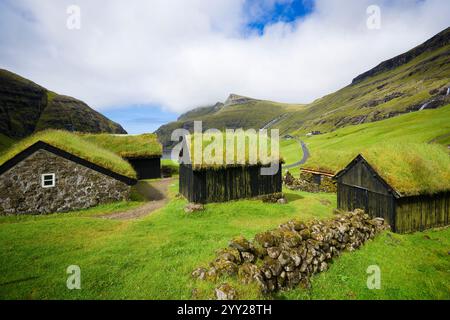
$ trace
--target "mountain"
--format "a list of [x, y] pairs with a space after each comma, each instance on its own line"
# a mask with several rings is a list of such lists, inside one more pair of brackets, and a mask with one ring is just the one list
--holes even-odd
[[345, 126], [371, 122], [393, 117], [405, 113], [426, 109], [438, 108], [450, 103], [450, 96], [447, 91], [450, 86], [450, 28], [448, 28], [416, 48], [382, 63], [370, 70], [356, 77], [349, 86], [315, 101], [302, 110], [295, 112], [290, 116], [276, 125], [284, 132], [291, 132], [302, 134], [312, 131], [332, 131]]
[[165, 146], [170, 146], [170, 133], [177, 128], [192, 129], [192, 120], [203, 120], [205, 128], [279, 128], [282, 134], [303, 135], [312, 131], [330, 132], [343, 127], [382, 120], [402, 114], [425, 109], [432, 109], [441, 107], [450, 103], [450, 29], [449, 27], [432, 38], [408, 52], [381, 63], [372, 69], [356, 77], [351, 84], [308, 105], [290, 105], [254, 99], [233, 94], [223, 103], [219, 103], [214, 106], [195, 109], [181, 116], [177, 121], [161, 127], [156, 132]]
[[171, 134], [175, 129], [180, 128], [191, 130], [193, 129], [193, 122], [200, 119], [204, 130], [211, 128], [223, 129], [227, 128], [232, 129], [244, 128], [245, 129], [252, 128], [259, 129], [275, 123], [294, 111], [301, 110], [303, 105], [295, 105], [255, 99], [234, 94], [230, 94], [224, 103], [220, 102], [214, 104], [216, 105], [197, 108], [183, 114], [174, 122], [161, 126], [156, 132], [161, 142], [166, 149], [175, 144], [171, 140]]
[[86, 103], [71, 97], [59, 95], [27, 79], [6, 70], [0, 69], [0, 134], [12, 138], [23, 138], [37, 131], [49, 128], [58, 129], [64, 129], [70, 131], [76, 131], [98, 133], [102, 132], [122, 134], [127, 133], [120, 125], [110, 120], [98, 112], [89, 107]]

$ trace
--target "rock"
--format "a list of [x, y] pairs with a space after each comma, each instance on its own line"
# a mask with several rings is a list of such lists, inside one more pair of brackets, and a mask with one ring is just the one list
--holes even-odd
[[275, 232], [268, 231], [270, 232], [265, 232], [257, 234], [255, 237], [255, 241], [256, 241], [262, 246], [265, 248], [277, 246], [280, 243], [281, 239]]
[[275, 193], [273, 194], [263, 195], [259, 197], [264, 203], [277, 203], [279, 200], [284, 198], [284, 197], [283, 193]]
[[228, 261], [239, 264], [242, 262], [241, 254], [240, 253], [237, 249], [233, 248], [224, 248], [226, 249], [222, 249], [217, 252], [216, 256], [218, 260], [223, 260]]
[[197, 279], [203, 280], [207, 277], [206, 276], [208, 270], [200, 267], [200, 268], [195, 269], [192, 273], [191, 276]]
[[279, 257], [278, 256], [278, 260], [282, 266], [286, 266], [287, 265], [292, 261], [288, 252], [286, 251], [282, 251]]
[[218, 274], [218, 275], [222, 275], [231, 276], [236, 275], [238, 271], [238, 266], [236, 263], [229, 261], [225, 260], [221, 260], [217, 259], [219, 260], [214, 261], [212, 267], [214, 267]]
[[286, 198], [280, 198], [282, 199], [278, 199], [277, 203], [283, 205], [287, 204], [288, 202]]
[[273, 259], [277, 259], [281, 252], [281, 249], [278, 247], [269, 247], [271, 248], [267, 248], [267, 253], [269, 257]]
[[217, 300], [236, 300], [237, 298], [237, 293], [235, 289], [230, 285], [226, 283], [215, 289], [215, 292]]
[[272, 276], [276, 277], [280, 275], [282, 271], [282, 267], [281, 263], [277, 260], [276, 259], [266, 258], [265, 260], [264, 267], [269, 270]]
[[253, 262], [257, 259], [256, 258], [252, 253], [248, 252], [242, 252], [242, 259], [246, 262], [252, 263]]
[[239, 267], [238, 276], [240, 280], [243, 284], [248, 284], [254, 281], [255, 281], [255, 276], [259, 274], [259, 271], [257, 266], [251, 263], [246, 262]]
[[229, 246], [238, 250], [241, 252], [247, 252], [252, 250], [252, 246], [249, 241], [242, 236], [239, 236], [234, 238], [229, 242]]
[[184, 209], [185, 213], [191, 213], [199, 211], [203, 211], [205, 210], [204, 205], [200, 204], [198, 204], [190, 203], [186, 205]]

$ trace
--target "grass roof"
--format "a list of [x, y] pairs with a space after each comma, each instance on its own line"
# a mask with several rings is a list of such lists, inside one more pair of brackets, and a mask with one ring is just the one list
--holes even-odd
[[15, 144], [0, 156], [0, 166], [18, 154], [34, 144], [41, 141], [93, 163], [97, 165], [110, 170], [114, 172], [130, 178], [136, 178], [136, 173], [130, 164], [118, 155], [97, 145], [83, 139], [78, 135], [60, 130], [46, 130], [37, 133], [22, 140]]
[[111, 151], [124, 158], [137, 158], [158, 157], [162, 155], [162, 146], [159, 142], [157, 136], [154, 134], [128, 135], [100, 134], [81, 134], [82, 138], [87, 141], [94, 143], [106, 149]]
[[[237, 136], [230, 140], [233, 144], [234, 154], [232, 164], [227, 164], [227, 138], [225, 134], [222, 134], [221, 139], [222, 141], [216, 139], [216, 135], [204, 133], [200, 138], [197, 134], [192, 134], [187, 137], [190, 152], [189, 154], [194, 170], [211, 169], [220, 169], [228, 167], [234, 167], [256, 165], [269, 165], [274, 161], [279, 162], [283, 162], [281, 155], [270, 155], [271, 145], [271, 140], [268, 138], [264, 138], [254, 134], [249, 134], [245, 136], [245, 148], [240, 145]], [[198, 164], [195, 157], [195, 146], [196, 140], [195, 136], [202, 140], [202, 159]], [[260, 149], [259, 145], [263, 143], [262, 139], [267, 140], [267, 151], [268, 155], [264, 156], [259, 155]], [[251, 147], [254, 143], [256, 146], [255, 151], [249, 152]], [[213, 160], [217, 158], [217, 162]]]
[[414, 143], [392, 143], [390, 144], [383, 144], [365, 150], [361, 154], [385, 181], [394, 188], [397, 192], [403, 196], [412, 196], [424, 194], [435, 194], [441, 192], [450, 191], [450, 157], [445, 147], [436, 144]]

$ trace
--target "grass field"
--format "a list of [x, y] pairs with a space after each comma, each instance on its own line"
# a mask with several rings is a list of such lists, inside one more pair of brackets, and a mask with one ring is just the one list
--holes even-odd
[[[212, 298], [213, 289], [217, 284], [193, 280], [190, 275], [193, 269], [212, 260], [216, 250], [227, 246], [228, 241], [236, 235], [243, 235], [250, 238], [258, 232], [272, 228], [294, 217], [306, 219], [330, 217], [336, 204], [335, 194], [312, 194], [288, 191], [289, 205], [266, 204], [251, 200], [208, 205], [205, 212], [195, 215], [186, 215], [183, 210], [186, 201], [174, 197], [166, 207], [141, 220], [129, 221], [115, 221], [97, 218], [98, 214], [118, 211], [137, 206], [137, 202], [108, 205], [76, 213], [41, 216], [0, 217], [0, 299], [203, 299]], [[315, 278], [312, 291], [296, 290], [273, 297], [282, 299], [339, 298], [438, 298], [449, 299], [449, 275], [450, 263], [447, 253], [450, 243], [449, 229], [411, 235], [383, 235], [357, 252], [345, 254], [334, 263], [330, 271]], [[365, 285], [365, 271], [367, 265], [379, 263], [383, 272], [383, 287], [381, 291], [369, 292]], [[70, 265], [80, 265], [82, 290], [69, 291], [66, 287], [66, 268]], [[230, 279], [222, 279], [235, 285], [242, 299], [262, 298], [254, 286], [243, 286]], [[176, 193], [177, 185], [171, 185], [171, 196]], [[431, 239], [425, 239], [424, 235], [429, 235]]]
[[[449, 144], [450, 130], [450, 105], [438, 109], [415, 112], [376, 122], [346, 127], [326, 134], [310, 137], [302, 137], [309, 149], [311, 156], [307, 163], [303, 166], [315, 169], [322, 169], [335, 172], [341, 169], [360, 153], [367, 149], [377, 145], [381, 148], [386, 141], [391, 144], [400, 143], [422, 143], [435, 142], [445, 145]], [[293, 140], [281, 142], [281, 153], [287, 164], [292, 163], [299, 160], [302, 155], [297, 141]], [[298, 174], [299, 169], [289, 170], [294, 174]]]

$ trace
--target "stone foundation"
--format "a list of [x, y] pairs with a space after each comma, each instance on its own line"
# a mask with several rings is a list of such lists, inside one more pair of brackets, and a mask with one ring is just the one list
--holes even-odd
[[[102, 204], [129, 199], [131, 187], [125, 183], [74, 162], [61, 157], [45, 150], [39, 150], [4, 173], [0, 177], [0, 215], [21, 214], [44, 214], [84, 209]], [[41, 187], [41, 174], [54, 173], [56, 180], [56, 187], [46, 188]]]

